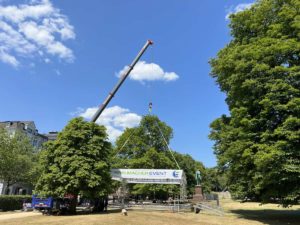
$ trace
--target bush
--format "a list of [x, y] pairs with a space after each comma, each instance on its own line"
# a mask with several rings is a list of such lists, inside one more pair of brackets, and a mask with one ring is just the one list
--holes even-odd
[[23, 208], [23, 203], [26, 202], [30, 202], [32, 201], [32, 197], [29, 195], [0, 195], [0, 210], [5, 211], [15, 210], [19, 210]]

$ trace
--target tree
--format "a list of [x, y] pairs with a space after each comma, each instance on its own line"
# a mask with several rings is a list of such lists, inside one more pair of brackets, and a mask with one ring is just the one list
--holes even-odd
[[75, 197], [72, 203], [71, 213], [75, 213], [78, 193], [82, 196], [95, 199], [106, 196], [110, 190], [110, 185], [111, 181], [109, 160], [112, 149], [111, 145], [107, 140], [108, 137], [104, 126], [100, 126], [94, 123], [86, 122], [81, 118], [73, 118], [68, 124], [58, 135], [57, 140], [53, 141], [47, 143], [42, 151], [42, 174], [38, 181], [36, 188], [37, 193], [42, 195], [62, 198], [66, 195], [71, 195]]
[[34, 149], [29, 140], [28, 137], [21, 133], [17, 133], [11, 137], [4, 129], [0, 128], [0, 179], [6, 183], [5, 192], [8, 195], [10, 186], [16, 183], [30, 183], [32, 177], [31, 175], [32, 169], [34, 165], [34, 157], [35, 159]]
[[[178, 168], [173, 158], [172, 154], [173, 154], [181, 169], [184, 170], [187, 178], [188, 188], [188, 193], [193, 193], [195, 184], [195, 171], [200, 169], [203, 175], [205, 172], [205, 168], [202, 163], [195, 161], [190, 155], [183, 155], [175, 151], [169, 152], [167, 145], [173, 136], [172, 128], [165, 123], [159, 120], [158, 116], [148, 115], [143, 117], [138, 127], [127, 129], [124, 132], [116, 141], [115, 156], [113, 163], [113, 168], [134, 168], [157, 169], [174, 169]], [[179, 194], [179, 188], [175, 185], [137, 184], [132, 186], [132, 192], [130, 193], [153, 197], [167, 198], [169, 194]], [[207, 186], [205, 184], [203, 189], [208, 190]], [[160, 132], [163, 133], [164, 139], [162, 136]]]
[[[166, 145], [165, 140], [166, 140], [168, 144], [173, 135], [172, 128], [160, 120], [157, 116], [148, 115], [143, 117], [138, 127], [132, 128], [127, 128], [120, 137], [116, 141], [115, 155], [116, 155], [113, 165], [114, 168], [130, 168], [161, 169], [176, 168]], [[131, 193], [136, 194], [141, 194], [153, 197], [160, 197], [164, 196], [166, 198], [169, 190], [175, 190], [175, 185], [170, 185], [167, 188], [166, 185], [146, 184], [137, 184], [133, 185], [130, 185]], [[162, 136], [160, 132], [163, 132], [164, 139]]]
[[207, 180], [207, 184], [209, 187], [211, 191], [219, 192], [221, 191], [225, 191], [227, 188], [227, 183], [226, 174], [222, 173], [220, 173], [216, 167], [212, 167], [214, 168], [210, 168], [206, 169], [206, 175], [210, 178], [208, 179]]
[[[166, 141], [168, 145], [173, 136], [173, 132], [172, 128], [165, 123], [159, 120], [158, 116], [148, 115], [143, 117], [138, 127], [132, 128], [127, 128], [121, 136], [117, 139], [116, 143], [117, 151], [123, 147], [122, 152], [118, 153], [120, 157], [125, 158], [134, 158], [139, 157], [145, 154], [150, 148], [154, 148], [157, 152], [164, 152], [168, 150], [165, 141]], [[163, 135], [162, 138], [161, 131]]]
[[249, 9], [239, 13], [231, 15], [230, 27], [233, 38], [229, 44], [219, 52], [216, 58], [211, 60], [212, 72], [212, 77], [215, 78], [220, 88], [227, 96], [226, 101], [229, 107], [230, 115], [224, 115], [212, 122], [210, 138], [215, 140], [215, 154], [217, 155], [219, 168], [226, 172], [231, 191], [237, 198], [255, 198], [264, 202], [279, 199], [283, 205], [296, 202], [300, 199], [300, 106], [300, 0], [260, 0]]
[[210, 180], [210, 176], [207, 174], [207, 170], [203, 164], [202, 162], [197, 161], [187, 154], [181, 154], [177, 152], [174, 152], [175, 156], [176, 159], [181, 169], [184, 170], [186, 176], [187, 186], [187, 194], [191, 195], [194, 194], [195, 187], [196, 183], [195, 175], [198, 170], [200, 171], [202, 179], [201, 180], [201, 184], [203, 192], [208, 193], [211, 191], [211, 188], [209, 180]]

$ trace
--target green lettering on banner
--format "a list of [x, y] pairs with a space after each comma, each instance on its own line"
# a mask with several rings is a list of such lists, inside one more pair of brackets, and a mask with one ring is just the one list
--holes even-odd
[[148, 175], [148, 172], [146, 171], [123, 171], [122, 170], [121, 175]]

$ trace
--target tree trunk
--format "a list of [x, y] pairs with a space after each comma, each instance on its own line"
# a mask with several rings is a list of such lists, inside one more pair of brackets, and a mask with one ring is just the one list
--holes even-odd
[[9, 195], [9, 191], [10, 183], [8, 180], [7, 183], [5, 190], [5, 195]]
[[94, 205], [93, 212], [103, 212], [104, 210], [105, 205], [104, 202], [104, 198], [102, 197], [100, 198], [98, 198], [94, 199]]
[[70, 205], [68, 210], [69, 214], [73, 214], [72, 215], [76, 214], [77, 199], [77, 195], [73, 195], [75, 196], [72, 198], [70, 198]]

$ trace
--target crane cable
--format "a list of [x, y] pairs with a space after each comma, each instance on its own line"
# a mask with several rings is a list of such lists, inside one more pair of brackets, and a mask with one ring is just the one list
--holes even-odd
[[[157, 121], [155, 119], [156, 126], [157, 126], [167, 148], [171, 154], [171, 155], [177, 166], [179, 170], [181, 169], [172, 151], [169, 146], [167, 141], [163, 134]], [[113, 158], [115, 158], [123, 149], [133, 134], [135, 130], [132, 131], [132, 132], [124, 143], [121, 147], [119, 151], [117, 152]], [[154, 63], [154, 57], [153, 50], [152, 48], [151, 55], [152, 60], [151, 65], [153, 69]], [[152, 102], [150, 102], [149, 105], [148, 112], [150, 116], [152, 113]]]
[[[171, 154], [171, 155], [177, 166], [179, 170], [181, 169], [174, 155], [172, 150], [170, 148], [165, 137], [164, 136], [162, 130], [161, 130], [159, 125], [157, 121], [155, 119], [155, 123], [158, 128], [161, 135], [168, 150]], [[129, 136], [123, 144], [118, 152], [115, 154], [113, 158], [114, 158], [121, 152], [128, 142], [130, 138], [131, 138], [134, 133], [135, 130], [133, 130]]]
[[[155, 119], [155, 123], [158, 128], [161, 135], [164, 141], [166, 146], [167, 146], [167, 148], [171, 154], [171, 155], [177, 166], [179, 170], [181, 169], [172, 151], [169, 146], [167, 141], [163, 134], [162, 130], [161, 130], [159, 125], [157, 121]], [[152, 111], [152, 102], [150, 102], [149, 105], [149, 115], [151, 115]]]
[[112, 157], [114, 158], [121, 152], [129, 140], [132, 136], [135, 130], [133, 130], [129, 136], [123, 144], [119, 150], [120, 151], [116, 151], [118, 152]]
[[[155, 119], [156, 126], [157, 126], [162, 137], [164, 141], [166, 146], [167, 146], [167, 148], [171, 154], [171, 155], [177, 166], [180, 171], [180, 167], [172, 151], [169, 146], [167, 141], [166, 140], [166, 139], [163, 134], [157, 121]], [[151, 64], [153, 72], [154, 70], [154, 53], [153, 48], [151, 52], [150, 50], [151, 57], [151, 61], [153, 62], [150, 62]], [[149, 104], [149, 115], [153, 114], [152, 113], [152, 100]], [[152, 47], [151, 45], [150, 48]]]
[[174, 155], [167, 142], [160, 128], [158, 123], [156, 122], [158, 121], [155, 121], [158, 128], [160, 132], [161, 136], [162, 136], [166, 146], [167, 146], [167, 147], [173, 158], [173, 159], [175, 162], [179, 170], [181, 169]]

